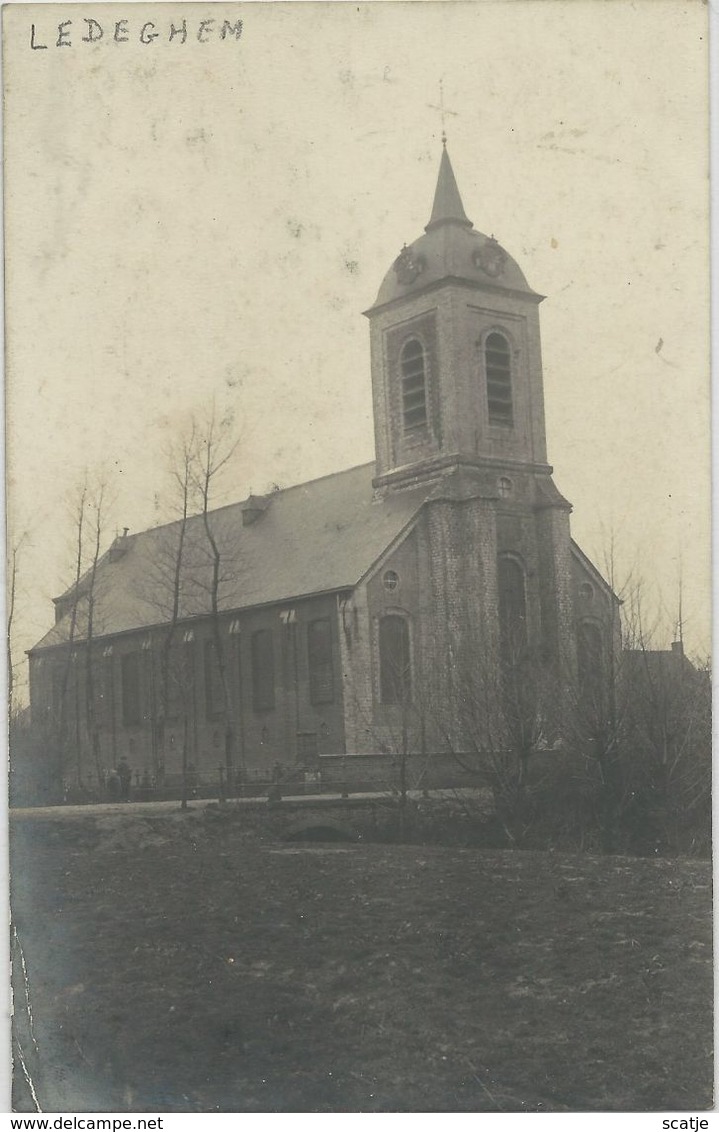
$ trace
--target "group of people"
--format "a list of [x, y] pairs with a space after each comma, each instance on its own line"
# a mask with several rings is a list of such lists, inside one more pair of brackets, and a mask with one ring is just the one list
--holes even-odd
[[[130, 801], [132, 776], [132, 771], [124, 755], [112, 770], [103, 774], [104, 792], [110, 802]], [[152, 778], [146, 768], [141, 780], [138, 772], [136, 776], [137, 798], [144, 800], [153, 793], [155, 787], [164, 783], [164, 767], [162, 773]], [[190, 797], [197, 797], [199, 778], [195, 765], [191, 762], [186, 768], [186, 787]]]

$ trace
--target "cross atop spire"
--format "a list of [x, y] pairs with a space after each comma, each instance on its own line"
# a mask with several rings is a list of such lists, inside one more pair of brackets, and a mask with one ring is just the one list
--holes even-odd
[[472, 228], [472, 221], [466, 216], [446, 146], [446, 140], [443, 140], [443, 148], [438, 178], [430, 220], [425, 230], [429, 231], [441, 224], [454, 222]]
[[446, 148], [447, 141], [446, 126], [446, 115], [457, 116], [457, 112], [445, 108], [444, 99], [443, 79], [440, 78], [439, 83], [440, 94], [439, 101], [439, 105], [432, 104], [428, 104], [428, 108], [438, 111], [440, 115], [442, 129], [441, 138], [443, 146]]

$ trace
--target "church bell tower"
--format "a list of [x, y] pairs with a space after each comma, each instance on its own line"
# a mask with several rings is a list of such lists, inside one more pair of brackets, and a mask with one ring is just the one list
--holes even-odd
[[465, 211], [444, 141], [432, 210], [423, 235], [402, 248], [385, 276], [374, 304], [369, 310], [376, 458], [374, 486], [378, 499], [406, 490], [426, 488], [427, 559], [432, 563], [431, 606], [442, 611], [432, 630], [450, 669], [461, 654], [464, 672], [496, 652], [496, 641], [517, 638], [568, 673], [575, 669], [570, 505], [555, 487], [547, 460], [539, 318], [542, 296], [532, 290], [517, 263], [494, 237], [475, 230]]
[[447, 150], [444, 144], [431, 216], [422, 236], [402, 248], [383, 281], [374, 305], [365, 312], [370, 321], [376, 454], [376, 488], [399, 488], [430, 481], [456, 467], [510, 469], [519, 465], [547, 474], [538, 307], [543, 297], [530, 288], [520, 268], [496, 240], [475, 230], [464, 209]]

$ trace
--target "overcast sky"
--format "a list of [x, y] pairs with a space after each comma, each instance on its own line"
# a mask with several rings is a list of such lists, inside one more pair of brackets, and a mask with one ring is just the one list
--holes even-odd
[[[558, 0], [458, 3], [41, 6], [5, 9], [7, 339], [9, 497], [12, 534], [29, 533], [21, 554], [17, 649], [28, 648], [52, 624], [51, 600], [72, 578], [67, 496], [85, 468], [105, 467], [115, 498], [112, 527], [138, 530], [163, 520], [164, 448], [192, 411], [212, 400], [234, 412], [241, 442], [221, 503], [373, 459], [368, 325], [363, 316], [403, 243], [415, 239], [428, 221], [440, 155], [439, 78], [444, 80], [449, 149], [466, 211], [478, 230], [494, 234], [545, 298], [541, 311], [549, 453], [557, 485], [574, 506], [573, 535], [599, 565], [613, 530], [618, 577], [636, 570], [668, 609], [662, 645], [671, 637], [681, 573], [685, 640], [691, 653], [709, 650], [709, 467], [707, 9], [700, 3]], [[83, 43], [88, 15], [104, 26], [102, 41]], [[244, 20], [241, 40], [217, 35], [223, 21]], [[187, 20], [188, 42], [168, 41], [169, 26]], [[113, 42], [114, 19], [127, 18], [127, 42]], [[140, 28], [153, 21], [159, 38], [141, 44]], [[56, 47], [58, 21], [67, 19], [66, 46]], [[30, 23], [47, 49], [30, 48]], [[196, 41], [201, 19], [215, 23]]]

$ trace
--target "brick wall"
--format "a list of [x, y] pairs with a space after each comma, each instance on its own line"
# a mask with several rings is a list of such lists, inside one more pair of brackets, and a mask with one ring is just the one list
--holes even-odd
[[[304, 735], [306, 743], [315, 743], [319, 754], [341, 754], [345, 749], [342, 670], [337, 595], [329, 594], [310, 599], [222, 616], [221, 625], [232, 727], [235, 739], [234, 766], [245, 766], [250, 775], [271, 768], [275, 761], [291, 765], [299, 761], [298, 734]], [[161, 761], [168, 779], [181, 775], [184, 719], [188, 719], [188, 758], [203, 778], [217, 778], [217, 768], [225, 763], [225, 733], [228, 721], [223, 709], [211, 710], [206, 697], [205, 646], [213, 638], [210, 622], [200, 619], [177, 628], [175, 640], [191, 660], [194, 677], [185, 683], [183, 702], [166, 720], [163, 751], [158, 744], [157, 721], [161, 699], [161, 631], [145, 631], [96, 640], [93, 644], [95, 681], [104, 698], [98, 715], [101, 765], [109, 770], [124, 755], [134, 771], [156, 774]], [[68, 651], [60, 647], [32, 659], [32, 716], [50, 733], [57, 722], [57, 708], [52, 699], [53, 680], [61, 679]], [[306, 633], [310, 621], [328, 618], [332, 632], [333, 683], [325, 703], [311, 703]], [[80, 713], [80, 756], [78, 760], [74, 705], [78, 695], [82, 706], [84, 694], [84, 648], [80, 646], [67, 699], [69, 706], [69, 738], [73, 753], [66, 768], [71, 779], [80, 765], [91, 778], [96, 773], [84, 725], [84, 707]], [[274, 665], [274, 706], [258, 709], [253, 698], [251, 639], [259, 629], [271, 633]], [[138, 655], [141, 675], [139, 722], [127, 723], [123, 718], [122, 659], [133, 654]], [[239, 633], [229, 631], [233, 622], [239, 623]]]
[[[378, 477], [434, 453], [455, 454], [492, 460], [546, 463], [546, 447], [539, 321], [536, 302], [528, 298], [475, 289], [453, 281], [426, 294], [420, 293], [371, 316], [371, 355]], [[428, 376], [432, 413], [441, 424], [414, 453], [408, 449], [402, 423], [399, 354], [402, 343], [415, 333], [428, 347]], [[490, 426], [488, 418], [484, 348], [486, 336], [494, 330], [502, 331], [510, 344], [515, 427]]]
[[568, 510], [561, 507], [544, 507], [537, 512], [536, 522], [539, 574], [540, 584], [539, 588], [543, 627], [542, 636], [547, 653], [564, 679], [573, 680], [576, 676], [576, 646], [574, 604], [574, 592]]

